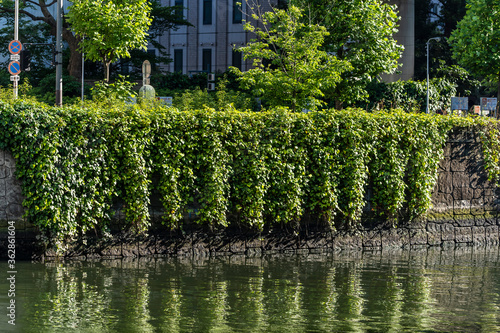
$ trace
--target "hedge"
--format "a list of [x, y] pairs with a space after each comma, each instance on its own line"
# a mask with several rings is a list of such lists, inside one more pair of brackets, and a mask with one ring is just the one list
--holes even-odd
[[0, 101], [0, 149], [11, 150], [16, 160], [17, 176], [22, 182], [26, 218], [51, 237], [61, 240], [74, 238], [92, 229], [106, 231], [113, 216], [113, 204], [122, 201], [125, 218], [124, 228], [140, 233], [148, 231], [151, 221], [149, 210], [151, 191], [158, 191], [164, 209], [163, 222], [168, 228], [182, 227], [184, 213], [196, 202], [199, 206], [196, 219], [199, 224], [214, 227], [226, 227], [230, 224], [238, 224], [261, 230], [267, 226], [290, 224], [298, 228], [305, 213], [315, 217], [334, 227], [357, 227], [366, 204], [366, 189], [371, 188], [371, 206], [380, 219], [398, 220], [402, 215], [409, 220], [425, 213], [431, 206], [431, 196], [448, 132], [455, 127], [468, 127], [478, 132], [484, 144], [485, 164], [492, 180], [500, 174], [498, 130], [495, 121], [484, 117], [466, 118], [407, 113], [400, 111], [369, 113], [356, 109], [307, 113], [292, 113], [285, 109], [259, 113], [230, 111], [219, 112], [212, 109], [185, 111], [154, 105], [142, 107], [136, 105], [64, 107], [60, 108], [20, 100], [12, 102]]

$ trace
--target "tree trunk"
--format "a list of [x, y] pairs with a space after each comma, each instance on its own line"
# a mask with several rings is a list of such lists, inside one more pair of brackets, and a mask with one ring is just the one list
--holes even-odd
[[[70, 56], [69, 63], [67, 68], [69, 75], [81, 80], [82, 73], [81, 70], [82, 55], [77, 51], [79, 43], [79, 41], [69, 29], [68, 25], [63, 23], [63, 28], [62, 39], [67, 42], [70, 50]], [[39, 6], [42, 13], [45, 18], [43, 21], [47, 23], [51, 26], [51, 34], [56, 37], [56, 20], [51, 14], [46, 5], [45, 0], [39, 0]]]
[[63, 29], [63, 38], [68, 44], [70, 52], [70, 56], [68, 65], [67, 69], [70, 76], [80, 79], [82, 78], [82, 54], [78, 51], [79, 41], [68, 29]]
[[335, 109], [338, 110], [342, 110], [343, 108], [343, 102], [337, 99], [335, 101]]
[[[81, 69], [82, 55], [77, 51], [79, 43], [79, 41], [69, 29], [69, 26], [63, 22], [63, 34], [62, 39], [68, 43], [70, 51], [70, 57], [67, 69], [70, 75], [80, 80], [82, 74]], [[30, 3], [34, 9], [39, 8], [43, 16], [39, 16], [31, 11], [21, 9], [19, 13], [28, 17], [34, 21], [40, 21], [44, 22], [50, 26], [50, 33], [52, 36], [56, 36], [57, 22], [49, 10], [45, 0], [31, 0]], [[0, 6], [1, 12], [14, 13], [14, 8]], [[55, 3], [57, 1], [51, 1], [49, 6]], [[29, 1], [22, 1], [25, 3]]]

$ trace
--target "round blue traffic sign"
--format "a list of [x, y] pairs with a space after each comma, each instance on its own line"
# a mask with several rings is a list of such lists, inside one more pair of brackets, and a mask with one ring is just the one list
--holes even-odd
[[20, 53], [22, 49], [22, 45], [20, 41], [18, 40], [12, 40], [9, 44], [8, 49], [11, 54], [18, 54]]
[[19, 62], [17, 61], [13, 61], [9, 63], [8, 67], [8, 71], [9, 71], [11, 75], [19, 75], [21, 71], [21, 67]]

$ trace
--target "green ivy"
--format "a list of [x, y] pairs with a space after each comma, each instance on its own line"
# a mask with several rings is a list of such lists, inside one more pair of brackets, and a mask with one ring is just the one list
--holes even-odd
[[308, 113], [292, 113], [285, 109], [256, 113], [249, 112], [205, 110], [183, 111], [153, 103], [138, 105], [115, 103], [105, 106], [98, 104], [58, 108], [23, 100], [0, 101], [0, 149], [10, 149], [17, 161], [17, 177], [21, 180], [27, 218], [56, 240], [68, 240], [91, 230], [106, 231], [118, 208], [124, 213], [123, 228], [140, 233], [146, 232], [151, 225], [150, 204], [151, 193], [157, 193], [163, 206], [162, 219], [167, 228], [182, 228], [185, 215], [194, 207], [198, 223], [211, 227], [226, 227], [233, 223], [259, 230], [276, 225], [290, 224], [299, 228], [306, 214], [321, 219], [333, 227], [355, 228], [368, 208], [382, 221], [388, 219], [396, 223], [403, 218], [412, 219], [425, 213], [431, 206], [431, 196], [448, 133], [455, 128], [468, 128], [477, 132], [482, 141], [485, 166], [492, 180], [500, 176], [500, 142], [497, 121], [482, 117], [466, 118], [407, 113], [400, 110], [367, 113], [358, 109], [336, 110]]

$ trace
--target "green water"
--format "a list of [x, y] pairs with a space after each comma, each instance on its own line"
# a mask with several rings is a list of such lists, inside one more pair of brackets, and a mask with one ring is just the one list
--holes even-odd
[[[500, 332], [500, 256], [498, 248], [464, 248], [453, 250], [439, 249], [386, 252], [346, 252], [317, 255], [274, 255], [255, 258], [241, 256], [206, 258], [150, 258], [119, 260], [74, 261], [43, 263], [17, 262], [15, 288], [16, 326], [9, 325], [6, 309], [11, 299], [8, 295], [10, 285], [6, 278], [1, 279], [0, 288], [1, 317], [0, 332], [275, 332]], [[1, 262], [0, 269], [8, 278], [7, 262]]]

